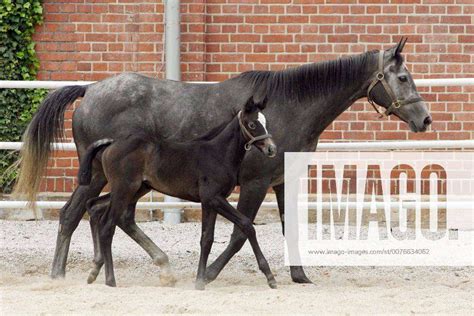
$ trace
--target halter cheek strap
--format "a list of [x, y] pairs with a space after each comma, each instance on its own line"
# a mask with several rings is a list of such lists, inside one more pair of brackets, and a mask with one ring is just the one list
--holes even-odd
[[[378, 62], [378, 71], [374, 79], [369, 86], [367, 92], [367, 97], [368, 101], [373, 107], [377, 113], [381, 114], [381, 117], [388, 116], [393, 113], [394, 109], [400, 108], [401, 106], [423, 101], [422, 97], [416, 97], [408, 99], [402, 100], [398, 100], [388, 83], [385, 79], [384, 72], [384, 61], [383, 63], [384, 56], [384, 52], [382, 49], [379, 53]], [[374, 100], [373, 99], [370, 94], [372, 90], [379, 82], [383, 85], [384, 89], [389, 96], [391, 100], [391, 104], [386, 110], [383, 114], [379, 111]]]
[[246, 128], [242, 121], [241, 114], [242, 116], [242, 111], [239, 111], [238, 115], [238, 119], [240, 127], [241, 130], [244, 137], [245, 139], [246, 137], [247, 142], [244, 147], [247, 152], [251, 149], [252, 144], [260, 140], [261, 140], [273, 137], [272, 136], [271, 134], [265, 134], [254, 137]]

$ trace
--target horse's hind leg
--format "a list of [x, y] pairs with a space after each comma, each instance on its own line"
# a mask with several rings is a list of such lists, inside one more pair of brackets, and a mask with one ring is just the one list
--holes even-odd
[[60, 210], [60, 219], [59, 230], [57, 236], [56, 246], [51, 273], [52, 278], [64, 277], [71, 236], [82, 218], [86, 210], [85, 203], [91, 198], [98, 196], [106, 183], [106, 180], [101, 170], [100, 172], [95, 172], [91, 184], [77, 187], [65, 206]]
[[[273, 187], [276, 194], [277, 200], [282, 226], [282, 232], [285, 236], [285, 227], [284, 216], [285, 208], [284, 210], [285, 205], [284, 200], [284, 183]], [[305, 283], [312, 284], [311, 280], [307, 277], [304, 270], [302, 266], [290, 266], [290, 274], [293, 282], [298, 283]], [[297, 249], [288, 249], [289, 252], [293, 252], [290, 254], [295, 257], [300, 255]]]
[[110, 198], [110, 193], [94, 198], [93, 198], [88, 201], [86, 207], [89, 214], [89, 219], [93, 241], [94, 251], [93, 267], [90, 272], [87, 281], [88, 285], [89, 284], [93, 283], [96, 279], [104, 263], [103, 257], [100, 248], [99, 238], [98, 223], [98, 218], [102, 213], [106, 211]]
[[[104, 260], [105, 269], [106, 285], [112, 286], [116, 286], [113, 265], [112, 253], [111, 249], [112, 241], [116, 226], [119, 222], [119, 220], [128, 209], [129, 204], [132, 202], [135, 195], [139, 190], [141, 186], [141, 178], [131, 179], [134, 177], [130, 174], [124, 178], [123, 175], [114, 175], [115, 181], [111, 179], [110, 184], [111, 182], [110, 204], [109, 202], [106, 212], [100, 215], [99, 224], [99, 235], [100, 247]], [[124, 181], [124, 179], [129, 179], [130, 181]], [[134, 176], [138, 176], [141, 174], [137, 174]], [[92, 219], [97, 221], [97, 218]]]
[[128, 205], [127, 212], [119, 219], [118, 226], [139, 245], [147, 252], [152, 259], [154, 264], [160, 266], [160, 281], [163, 286], [172, 286], [177, 282], [170, 268], [168, 256], [145, 234], [135, 222], [135, 214], [136, 204], [140, 197], [141, 197], [151, 190], [146, 186], [142, 185], [142, 186], [135, 196], [133, 202]]
[[[123, 216], [119, 218], [117, 225], [149, 254], [155, 264], [161, 267], [160, 276], [160, 280], [163, 286], [172, 286], [177, 282], [172, 273], [169, 263], [168, 257], [138, 226], [135, 221], [135, 210], [138, 199], [150, 191], [146, 186], [142, 186], [134, 198], [133, 203], [129, 204], [126, 212]], [[91, 216], [91, 228], [96, 234], [94, 241], [94, 265], [88, 277], [87, 281], [89, 284], [95, 281], [104, 263], [98, 240], [98, 231], [97, 222], [98, 214], [104, 213], [110, 200], [110, 193], [97, 198], [91, 199], [88, 203], [88, 210]]]

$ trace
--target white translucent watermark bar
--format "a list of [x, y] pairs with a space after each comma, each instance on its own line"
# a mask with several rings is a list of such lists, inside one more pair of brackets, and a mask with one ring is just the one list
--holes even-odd
[[474, 255], [473, 242], [474, 234], [474, 152], [445, 151], [441, 152], [341, 152], [285, 153], [285, 233], [286, 245], [285, 260], [287, 265], [400, 265], [404, 266], [431, 265], [474, 265]]

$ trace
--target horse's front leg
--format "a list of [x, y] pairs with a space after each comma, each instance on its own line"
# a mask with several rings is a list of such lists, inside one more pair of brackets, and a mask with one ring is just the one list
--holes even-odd
[[[270, 183], [270, 179], [259, 179], [246, 183], [242, 185], [237, 209], [243, 214], [252, 222], [255, 218], [260, 206], [264, 199]], [[210, 282], [216, 279], [216, 278], [225, 266], [230, 260], [242, 247], [247, 239], [246, 235], [236, 226], [234, 227], [229, 244], [223, 252], [206, 270], [206, 281]]]
[[[284, 183], [273, 187], [276, 195], [279, 211], [281, 221], [282, 225], [282, 232], [285, 236], [285, 232], [284, 213], [285, 211], [284, 206], [285, 202], [284, 201]], [[290, 266], [290, 272], [293, 282], [298, 283], [312, 283], [310, 279], [306, 275], [302, 267], [303, 266]], [[288, 249], [291, 251], [298, 252], [298, 249]], [[293, 253], [292, 255], [299, 257], [299, 253]]]
[[208, 258], [210, 252], [214, 241], [214, 232], [216, 220], [217, 213], [207, 205], [203, 203], [202, 206], [202, 229], [200, 245], [201, 246], [201, 250], [199, 263], [195, 287], [198, 290], [204, 290], [206, 281], [205, 280], [205, 275]]
[[246, 236], [248, 238], [251, 245], [257, 261], [259, 269], [263, 272], [267, 279], [268, 285], [273, 289], [277, 287], [276, 281], [271, 271], [267, 261], [262, 252], [257, 241], [256, 232], [254, 228], [251, 220], [232, 207], [224, 197], [214, 197], [209, 203], [209, 205], [225, 218], [229, 220], [237, 226]]

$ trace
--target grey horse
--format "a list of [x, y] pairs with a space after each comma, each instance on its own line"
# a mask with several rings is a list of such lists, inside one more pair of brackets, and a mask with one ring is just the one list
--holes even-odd
[[[241, 188], [238, 210], [253, 220], [270, 186], [275, 192], [283, 225], [284, 203], [283, 161], [285, 152], [316, 151], [320, 133], [357, 100], [366, 97], [373, 103], [385, 107], [387, 115], [393, 114], [408, 124], [412, 132], [424, 132], [432, 121], [424, 101], [420, 98], [411, 75], [405, 66], [401, 52], [407, 40], [402, 39], [398, 44], [388, 50], [372, 51], [331, 61], [303, 65], [295, 68], [279, 71], [249, 71], [221, 83], [205, 85], [154, 79], [128, 72], [87, 86], [68, 86], [52, 92], [45, 100], [25, 132], [20, 174], [16, 189], [17, 193], [26, 194], [30, 202], [34, 200], [50, 154], [50, 144], [61, 137], [65, 110], [69, 104], [79, 97], [84, 97], [73, 117], [73, 133], [80, 161], [90, 144], [101, 139], [121, 137], [134, 131], [180, 141], [192, 139], [215, 127], [220, 122], [230, 121], [238, 106], [243, 103], [252, 95], [256, 101], [267, 99], [267, 106], [264, 112], [270, 123], [268, 128], [279, 150], [275, 158], [267, 160], [254, 149], [248, 152], [242, 164], [238, 182]], [[60, 213], [60, 222], [51, 276], [55, 278], [65, 275], [65, 269], [71, 236], [86, 210], [85, 203], [90, 199], [98, 196], [107, 182], [100, 163], [94, 162], [91, 184], [78, 186]], [[235, 226], [227, 249], [206, 270], [207, 282], [214, 280], [233, 255], [238, 252], [246, 241], [246, 236]], [[134, 224], [125, 231], [149, 253], [156, 265], [168, 265], [168, 257]], [[301, 266], [290, 266], [292, 281], [300, 283], [311, 283]], [[94, 240], [96, 254], [98, 241]], [[136, 205], [129, 205], [133, 210]]]

